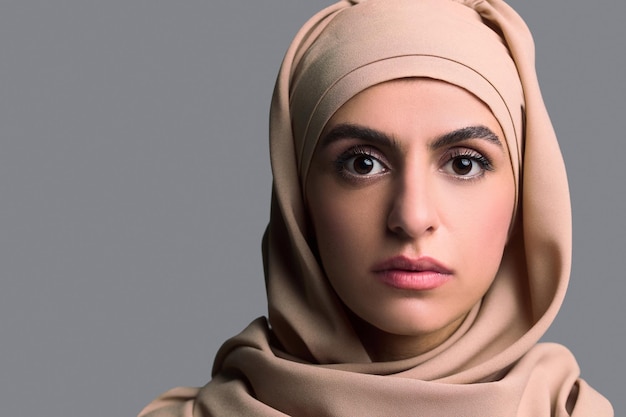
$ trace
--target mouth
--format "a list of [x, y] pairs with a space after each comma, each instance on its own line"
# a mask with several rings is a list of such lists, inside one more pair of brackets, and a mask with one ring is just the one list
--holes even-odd
[[443, 285], [453, 277], [453, 271], [435, 259], [430, 257], [425, 256], [417, 258], [410, 258], [403, 256], [397, 256], [386, 260], [374, 266], [372, 270], [379, 280], [384, 284], [397, 289], [417, 291], [425, 291], [435, 289]]

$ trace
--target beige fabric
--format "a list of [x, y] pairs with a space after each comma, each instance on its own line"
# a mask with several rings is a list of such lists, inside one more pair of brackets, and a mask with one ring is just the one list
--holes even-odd
[[[270, 323], [262, 317], [222, 346], [215, 360], [212, 381], [201, 389], [180, 388], [167, 392], [144, 409], [140, 416], [416, 416], [613, 416], [609, 402], [579, 378], [579, 369], [573, 357], [564, 346], [537, 343], [557, 314], [565, 293], [570, 272], [571, 220], [567, 180], [558, 144], [542, 100], [535, 73], [533, 43], [525, 23], [509, 6], [498, 0], [365, 0], [341, 1], [317, 14], [301, 29], [287, 53], [277, 81], [271, 111], [270, 142], [274, 180], [271, 220], [263, 243]], [[517, 220], [493, 286], [451, 338], [432, 351], [418, 357], [394, 362], [372, 363], [309, 246], [302, 187], [317, 140], [326, 122], [343, 103], [369, 86], [394, 78], [429, 77], [465, 87], [489, 106], [504, 131], [518, 187]]]

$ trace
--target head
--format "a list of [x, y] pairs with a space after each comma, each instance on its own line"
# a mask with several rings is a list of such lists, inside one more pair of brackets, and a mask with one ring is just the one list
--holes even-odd
[[[560, 304], [555, 285], [566, 282], [567, 268], [560, 270], [558, 280], [545, 284], [540, 275], [569, 263], [561, 252], [553, 261], [540, 248], [567, 247], [567, 240], [560, 237], [570, 218], [550, 222], [541, 217], [555, 211], [567, 214], [568, 196], [558, 148], [535, 82], [531, 40], [523, 21], [499, 0], [476, 1], [416, 0], [344, 0], [321, 12], [301, 29], [285, 58], [273, 97], [271, 121], [271, 151], [274, 180], [272, 216], [266, 240], [265, 255], [270, 322], [279, 343], [290, 353], [322, 363], [371, 361], [379, 354], [373, 350], [371, 340], [399, 340], [411, 349], [380, 358], [400, 358], [425, 352], [466, 331], [491, 333], [484, 355], [496, 352], [532, 328], [551, 306]], [[557, 211], [547, 204], [546, 195], [559, 189]], [[529, 257], [542, 260], [539, 270], [527, 271]], [[542, 160], [552, 165], [548, 182], [543, 174]], [[543, 197], [525, 197], [530, 188]], [[534, 217], [530, 229], [524, 221], [529, 214]], [[522, 292], [532, 293], [532, 300], [517, 296]], [[476, 319], [500, 314], [499, 320]]]
[[371, 356], [377, 359], [415, 355], [431, 349], [447, 339], [486, 293], [497, 273], [509, 232], [514, 210], [516, 186], [504, 135], [497, 120], [486, 105], [466, 90], [445, 82], [424, 78], [389, 81], [370, 87], [351, 98], [330, 119], [313, 154], [305, 185], [306, 206], [312, 221], [314, 246], [328, 280], [356, 322], [356, 327]]

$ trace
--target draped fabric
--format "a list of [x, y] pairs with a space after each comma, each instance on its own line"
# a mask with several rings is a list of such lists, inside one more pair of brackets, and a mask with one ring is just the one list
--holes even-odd
[[[609, 402], [580, 378], [578, 365], [570, 352], [561, 345], [538, 343], [560, 309], [567, 287], [571, 261], [571, 219], [569, 193], [563, 159], [536, 80], [533, 39], [523, 20], [501, 0], [343, 0], [316, 14], [297, 34], [284, 59], [275, 88], [271, 107], [270, 148], [273, 178], [271, 217], [263, 243], [263, 250], [269, 315], [252, 322], [243, 332], [224, 343], [215, 359], [211, 381], [203, 388], [177, 388], [162, 395], [144, 409], [140, 417], [177, 416], [513, 416], [613, 416]], [[423, 77], [448, 82], [470, 91], [488, 106], [503, 129], [517, 186], [515, 219], [498, 273], [490, 289], [453, 335], [437, 348], [419, 356], [392, 362], [372, 362], [354, 329], [345, 308], [329, 284], [311, 246], [311, 233], [302, 196], [309, 164], [322, 130], [337, 109], [365, 88], [387, 81], [406, 77]]]

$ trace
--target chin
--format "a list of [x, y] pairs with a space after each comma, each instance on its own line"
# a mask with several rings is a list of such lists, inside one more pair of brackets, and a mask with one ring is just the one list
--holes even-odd
[[385, 333], [392, 335], [411, 337], [425, 337], [436, 336], [444, 334], [449, 335], [453, 333], [460, 325], [467, 314], [466, 312], [454, 316], [447, 314], [442, 314], [435, 311], [424, 311], [424, 308], [408, 308], [405, 305], [404, 308], [388, 308], [387, 312], [392, 314], [387, 314], [369, 319], [361, 315], [361, 319]]

